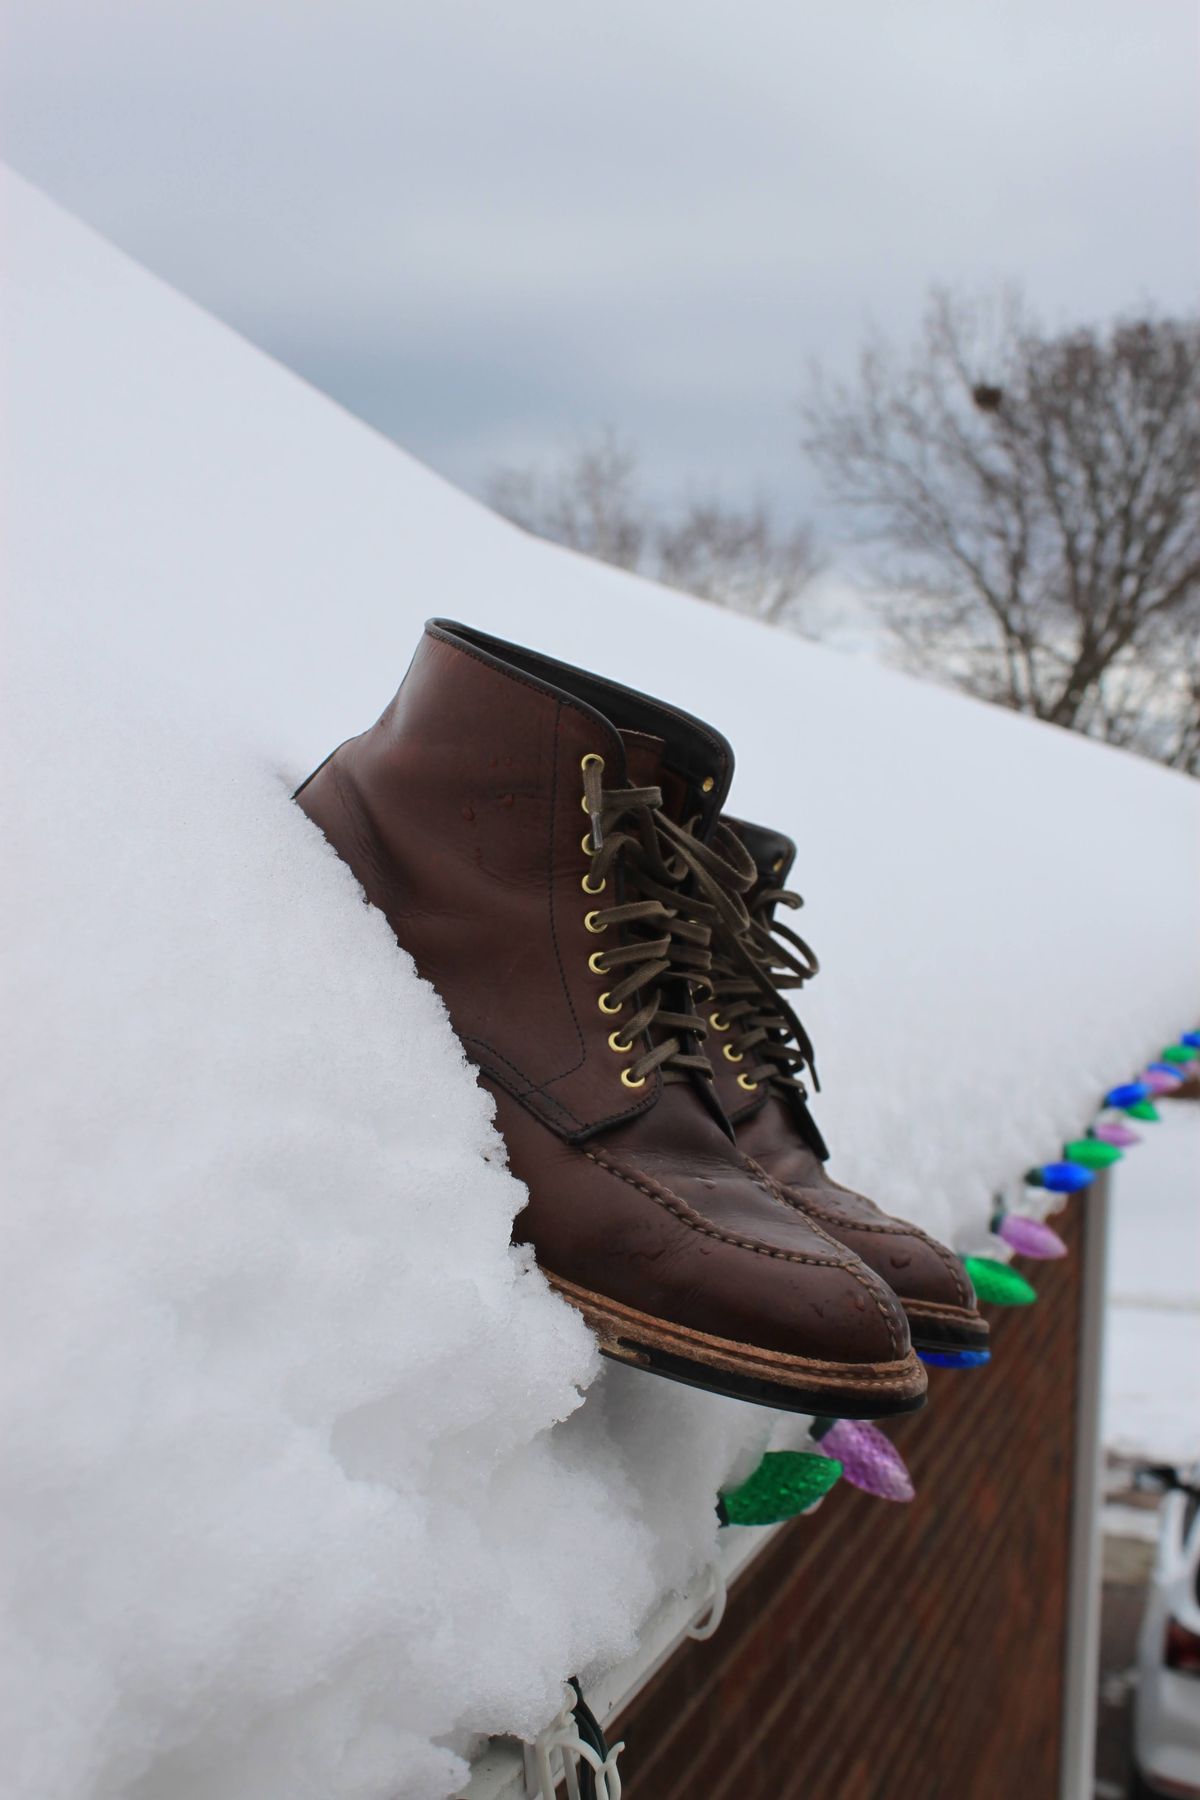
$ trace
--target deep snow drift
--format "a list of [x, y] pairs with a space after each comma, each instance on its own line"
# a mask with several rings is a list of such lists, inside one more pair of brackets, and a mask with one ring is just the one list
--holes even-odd
[[835, 1171], [968, 1248], [985, 1231], [991, 1195], [1088, 1121], [1100, 1094], [1194, 1017], [1199, 996], [1193, 923], [1200, 799], [1196, 785], [1070, 737], [836, 656], [533, 542], [457, 493], [10, 179], [4, 291], [8, 641], [4, 719], [6, 1018], [6, 1204], [2, 1503], [8, 1531], [3, 1732], [19, 1796], [136, 1795], [138, 1800], [376, 1800], [450, 1792], [465, 1734], [544, 1723], [572, 1666], [625, 1653], [646, 1610], [708, 1553], [716, 1488], [764, 1448], [772, 1416], [598, 1364], [585, 1330], [506, 1240], [522, 1198], [440, 1005], [288, 796], [293, 779], [379, 711], [400, 679], [425, 615], [454, 614], [675, 699], [723, 728], [740, 754], [736, 807], [798, 835], [806, 927], [825, 969], [803, 1011], [818, 1043]]

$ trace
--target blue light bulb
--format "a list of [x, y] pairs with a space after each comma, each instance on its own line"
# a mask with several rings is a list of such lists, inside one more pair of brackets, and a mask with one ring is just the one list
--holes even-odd
[[1149, 1091], [1144, 1083], [1135, 1081], [1115, 1087], [1106, 1095], [1104, 1104], [1110, 1107], [1123, 1108], [1140, 1102], [1149, 1098]]
[[1096, 1171], [1076, 1162], [1065, 1161], [1050, 1163], [1027, 1172], [1025, 1179], [1028, 1185], [1060, 1193], [1074, 1193], [1084, 1188], [1094, 1180]]

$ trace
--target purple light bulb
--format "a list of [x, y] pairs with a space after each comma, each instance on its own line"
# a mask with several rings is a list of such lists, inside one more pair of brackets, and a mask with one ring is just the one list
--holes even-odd
[[1147, 1070], [1141, 1078], [1150, 1091], [1151, 1095], [1162, 1095], [1172, 1093], [1182, 1085], [1182, 1081], [1158, 1070]]
[[1043, 1222], [1028, 1216], [1010, 1213], [1001, 1218], [996, 1234], [1012, 1248], [1017, 1255], [1039, 1260], [1059, 1259], [1067, 1254], [1067, 1247], [1059, 1235]]
[[1119, 1119], [1098, 1122], [1093, 1128], [1093, 1134], [1101, 1141], [1122, 1148], [1132, 1147], [1142, 1142], [1142, 1136]]
[[843, 1479], [875, 1497], [898, 1502], [909, 1502], [914, 1496], [914, 1488], [906, 1465], [886, 1435], [875, 1425], [865, 1421], [838, 1419], [816, 1445], [819, 1450], [843, 1463]]

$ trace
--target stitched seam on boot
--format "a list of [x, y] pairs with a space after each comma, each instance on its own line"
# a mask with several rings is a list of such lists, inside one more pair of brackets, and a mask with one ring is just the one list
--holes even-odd
[[862, 1233], [915, 1239], [934, 1251], [952, 1279], [962, 1307], [968, 1311], [973, 1311], [964, 1282], [957, 1268], [952, 1254], [932, 1238], [918, 1228], [899, 1221], [892, 1223], [875, 1223], [859, 1221], [855, 1218], [830, 1212], [821, 1207], [792, 1200], [787, 1194], [788, 1202], [809, 1221], [819, 1220], [837, 1229]]
[[[841, 1214], [805, 1200], [793, 1200], [787, 1192], [789, 1203], [808, 1218], [816, 1218], [830, 1225], [844, 1229], [884, 1235], [908, 1236], [927, 1242], [918, 1228], [910, 1227], [901, 1221], [883, 1222], [860, 1221], [852, 1215]], [[806, 1194], [808, 1190], [796, 1190]]]
[[[503, 1087], [516, 1101], [525, 1102], [531, 1095], [535, 1095], [549, 1106], [557, 1109], [564, 1117], [564, 1122], [578, 1128], [584, 1123], [560, 1101], [530, 1081], [519, 1068], [494, 1047], [478, 1037], [463, 1036], [462, 1044], [477, 1046], [486, 1053], [487, 1061], [482, 1057], [475, 1058], [482, 1072]], [[488, 1064], [493, 1061], [502, 1062], [516, 1079], [507, 1078], [502, 1071]]]
[[[553, 1119], [545, 1117], [536, 1105], [527, 1104], [535, 1098], [563, 1115], [562, 1124], [567, 1130], [567, 1142], [574, 1142], [647, 1111], [654, 1105], [657, 1095], [653, 1092], [633, 1108], [619, 1115], [603, 1117], [590, 1122], [579, 1118], [554, 1096], [530, 1080], [521, 1070], [493, 1046], [478, 1037], [464, 1035], [460, 1040], [465, 1048], [475, 1046], [487, 1055], [472, 1055], [471, 1059], [483, 1075], [495, 1082], [552, 1130], [559, 1129]], [[494, 1066], [495, 1061], [504, 1063], [515, 1079], [507, 1077], [502, 1070]]]
[[[840, 1268], [852, 1276], [873, 1300], [885, 1324], [893, 1351], [899, 1358], [901, 1347], [896, 1322], [881, 1296], [866, 1275], [842, 1256], [835, 1260], [808, 1256], [800, 1253], [774, 1249], [754, 1240], [734, 1237], [695, 1214], [667, 1190], [656, 1192], [646, 1179], [637, 1179], [606, 1158], [585, 1149], [584, 1154], [591, 1160], [656, 1202], [688, 1227], [733, 1247], [743, 1249], [778, 1260], [810, 1266]], [[829, 1240], [835, 1249], [845, 1249]]]
[[[892, 1221], [885, 1216], [880, 1223], [865, 1222], [861, 1224], [852, 1219], [840, 1221], [846, 1228], [887, 1234], [898, 1227], [901, 1234], [909, 1236], [923, 1243], [935, 1253], [954, 1282], [955, 1289], [963, 1306], [971, 1309], [971, 1301], [963, 1274], [953, 1254], [947, 1247], [917, 1226], [904, 1221]], [[801, 1210], [809, 1217], [809, 1207], [801, 1206]], [[835, 1183], [841, 1192], [852, 1193]], [[821, 1216], [837, 1218], [822, 1211]]]
[[640, 1178], [625, 1170], [606, 1156], [584, 1149], [584, 1155], [603, 1169], [637, 1190], [669, 1212], [687, 1227], [735, 1248], [743, 1249], [772, 1258], [815, 1267], [849, 1268], [844, 1258], [823, 1258], [775, 1248], [752, 1239], [736, 1236], [707, 1221], [667, 1189], [657, 1187], [648, 1176]]
[[[823, 1220], [837, 1227], [886, 1235], [907, 1235], [925, 1244], [934, 1251], [952, 1279], [961, 1304], [969, 1310], [974, 1310], [963, 1274], [952, 1251], [918, 1227], [907, 1222], [890, 1220], [885, 1215], [879, 1223], [848, 1218], [827, 1210], [818, 1202], [809, 1205], [793, 1198], [788, 1186], [780, 1184], [778, 1190], [787, 1203], [811, 1221]], [[851, 1194], [850, 1190], [835, 1184], [841, 1192]], [[795, 1192], [807, 1194], [810, 1190], [796, 1188]]]
[[934, 1251], [954, 1281], [956, 1290], [963, 1305], [969, 1308], [970, 1304], [964, 1281], [952, 1253], [935, 1239], [918, 1227], [902, 1221], [883, 1221], [878, 1223], [859, 1220], [832, 1212], [817, 1204], [810, 1205], [793, 1199], [784, 1190], [789, 1202], [810, 1219], [815, 1217], [842, 1229], [912, 1238]]
[[576, 1032], [579, 1054], [577, 1062], [538, 1086], [543, 1088], [571, 1076], [587, 1063], [588, 1049], [567, 979], [558, 937], [555, 900], [554, 861], [557, 820], [557, 797], [559, 781], [560, 737], [562, 706], [560, 701], [555, 707], [552, 735], [553, 743], [551, 797], [547, 855], [547, 899], [550, 933], [563, 994]]
[[[541, 1081], [535, 1081], [494, 1046], [477, 1036], [470, 1039], [510, 1068], [523, 1085], [522, 1091], [513, 1095], [520, 1100], [536, 1093], [577, 1127], [585, 1123], [573, 1110], [548, 1091], [550, 1087], [578, 1072], [587, 1063], [587, 1045], [566, 977], [556, 920], [554, 876], [554, 861], [562, 704], [542, 692], [542, 698], [550, 700], [554, 708], [551, 734], [552, 742], [552, 767], [547, 850], [547, 919], [561, 988], [576, 1035], [579, 1054], [575, 1063]], [[628, 1116], [626, 1108], [618, 1117]]]
[[[843, 1265], [871, 1297], [885, 1322], [894, 1351], [899, 1353], [900, 1341], [895, 1318], [875, 1284], [886, 1285], [864, 1268], [858, 1268], [849, 1263]], [[845, 1249], [791, 1199], [782, 1186], [751, 1158], [743, 1156], [742, 1162], [767, 1188], [774, 1196], [795, 1211], [801, 1212], [810, 1228], [839, 1248]]]
[[[529, 681], [530, 686], [554, 707], [551, 796], [547, 857], [547, 904], [549, 928], [562, 991], [576, 1033], [580, 1054], [575, 1065], [537, 1082], [489, 1042], [477, 1036], [464, 1036], [462, 1042], [478, 1046], [489, 1058], [504, 1064], [516, 1078], [519, 1088], [493, 1068], [493, 1077], [515, 1098], [524, 1103], [534, 1095], [556, 1111], [564, 1123], [578, 1130], [621, 1123], [639, 1115], [653, 1103], [654, 1095], [613, 1112], [603, 1112], [599, 1118], [584, 1119], [548, 1090], [587, 1066], [588, 1048], [567, 979], [558, 935], [555, 909], [554, 858], [563, 704]], [[477, 657], [484, 667], [496, 673], [495, 666]], [[521, 679], [514, 673], [512, 679]]]

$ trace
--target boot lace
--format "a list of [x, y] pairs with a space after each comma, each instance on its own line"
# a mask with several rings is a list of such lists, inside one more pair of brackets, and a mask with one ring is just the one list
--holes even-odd
[[739, 935], [720, 933], [715, 943], [711, 979], [714, 1007], [708, 1019], [713, 1030], [730, 1033], [724, 1052], [730, 1062], [751, 1061], [738, 1077], [739, 1085], [749, 1093], [765, 1082], [807, 1099], [801, 1075], [807, 1066], [815, 1089], [820, 1090], [813, 1046], [805, 1029], [781, 990], [800, 988], [820, 971], [818, 958], [802, 937], [774, 916], [780, 906], [796, 910], [804, 904], [801, 895], [779, 887], [762, 885], [748, 904], [746, 926]]
[[583, 758], [583, 807], [590, 825], [581, 845], [590, 865], [581, 885], [588, 896], [620, 891], [616, 903], [598, 905], [585, 916], [588, 930], [598, 935], [612, 930], [615, 938], [588, 959], [592, 973], [610, 980], [598, 997], [600, 1011], [620, 1021], [608, 1038], [612, 1050], [635, 1057], [620, 1073], [624, 1086], [639, 1089], [657, 1069], [665, 1083], [713, 1074], [703, 1046], [709, 1028], [694, 1003], [713, 993], [711, 945], [714, 929], [744, 929], [751, 922], [741, 895], [751, 889], [756, 871], [744, 847], [722, 824], [708, 845], [665, 813], [660, 787], [604, 787], [604, 759], [592, 754]]

